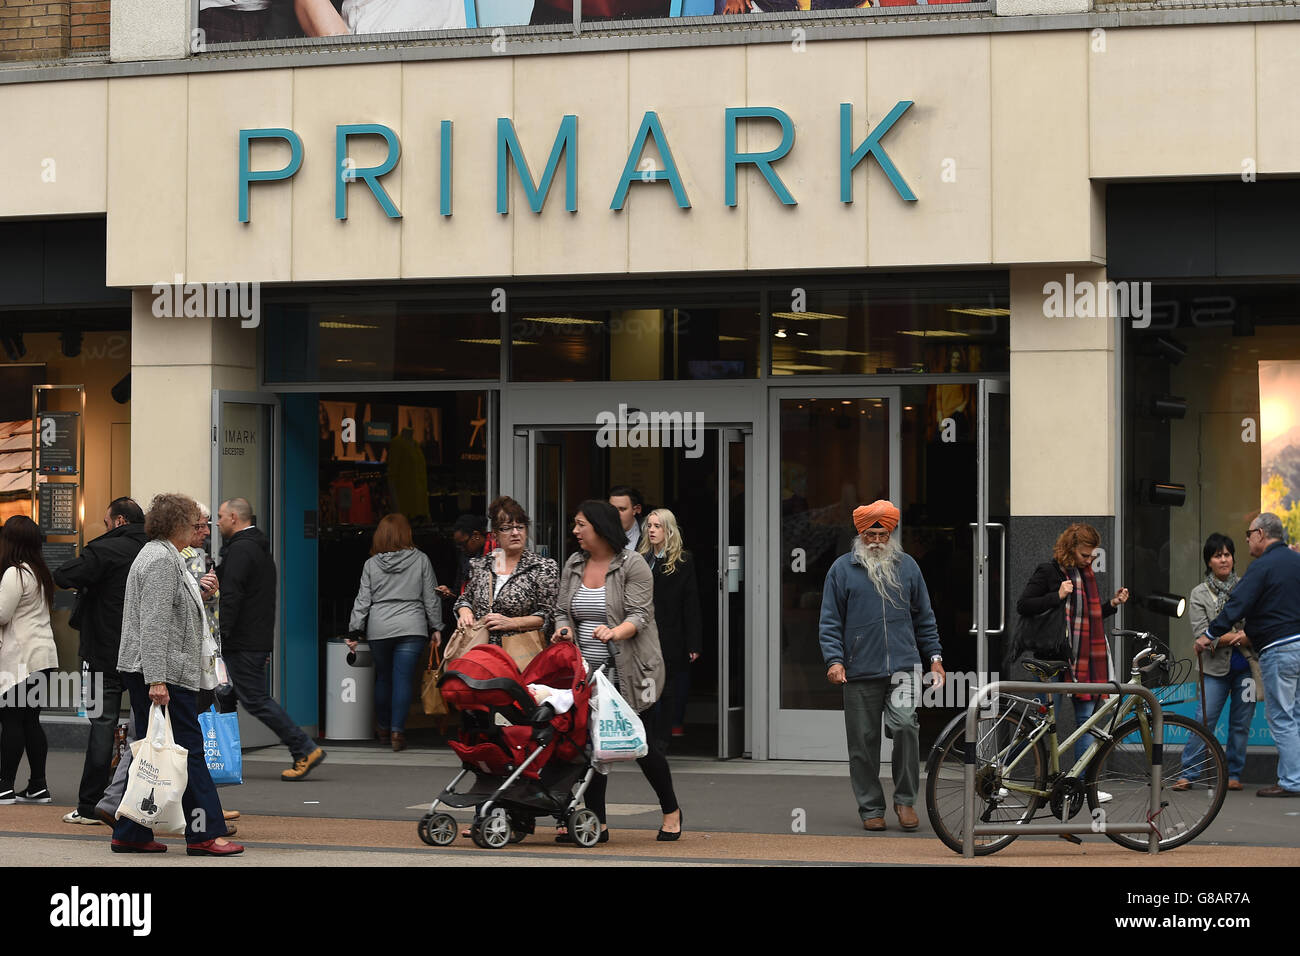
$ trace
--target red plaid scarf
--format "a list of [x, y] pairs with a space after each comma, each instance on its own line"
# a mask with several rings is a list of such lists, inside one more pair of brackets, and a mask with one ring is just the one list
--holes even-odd
[[[1101, 602], [1095, 576], [1091, 566], [1066, 568], [1066, 573], [1074, 585], [1074, 591], [1067, 601], [1066, 610], [1074, 657], [1073, 670], [1074, 680], [1082, 683], [1103, 682], [1109, 679], [1104, 628], [1102, 621]], [[1093, 695], [1079, 695], [1082, 700], [1091, 700]]]

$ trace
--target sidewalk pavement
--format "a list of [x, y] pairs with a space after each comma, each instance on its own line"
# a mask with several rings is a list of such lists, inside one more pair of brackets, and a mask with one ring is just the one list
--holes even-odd
[[[290, 761], [282, 747], [245, 753], [244, 785], [220, 788], [223, 807], [241, 810], [236, 839], [251, 851], [226, 863], [240, 866], [462, 865], [685, 864], [881, 864], [970, 865], [933, 836], [922, 804], [920, 831], [903, 834], [891, 809], [886, 834], [867, 834], [860, 827], [844, 764], [785, 761], [724, 761], [671, 757], [676, 790], [685, 815], [685, 836], [674, 844], [654, 841], [660, 817], [653, 793], [635, 764], [614, 769], [610, 785], [611, 843], [586, 850], [552, 843], [549, 818], [538, 819], [538, 832], [519, 845], [496, 851], [478, 849], [465, 839], [448, 848], [427, 848], [416, 836], [416, 821], [460, 766], [452, 753], [434, 750], [393, 753], [374, 746], [328, 746], [329, 758], [303, 782], [285, 783], [278, 776]], [[1087, 834], [1079, 847], [1053, 837], [1023, 837], [999, 853], [976, 861], [982, 865], [1217, 866], [1300, 865], [1300, 801], [1259, 799], [1250, 790], [1228, 794], [1223, 809], [1208, 831], [1190, 845], [1155, 858], [1120, 847], [1100, 835]], [[0, 807], [0, 855], [11, 864], [101, 866], [202, 865], [205, 861], [184, 856], [180, 839], [165, 838], [173, 850], [164, 856], [142, 857], [109, 854], [107, 827], [67, 825], [59, 819], [74, 803], [83, 755], [67, 751], [50, 753], [48, 778], [55, 805]], [[468, 823], [469, 810], [452, 812]]]

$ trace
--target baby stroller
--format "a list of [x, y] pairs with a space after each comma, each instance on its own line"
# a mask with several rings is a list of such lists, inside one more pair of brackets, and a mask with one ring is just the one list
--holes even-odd
[[[456, 840], [459, 830], [455, 817], [437, 810], [440, 803], [454, 808], [478, 807], [470, 832], [475, 845], [496, 850], [534, 833], [536, 817], [549, 815], [566, 828], [580, 847], [594, 846], [601, 833], [595, 813], [578, 805], [594, 774], [588, 737], [591, 689], [580, 650], [574, 643], [560, 642], [546, 648], [520, 673], [510, 656], [499, 646], [480, 644], [449, 663], [439, 684], [444, 700], [462, 712], [460, 738], [449, 744], [462, 760], [462, 770], [436, 798], [417, 826], [421, 840], [431, 846], [448, 846]], [[573, 707], [558, 715], [550, 702], [536, 703], [527, 687], [531, 683], [573, 693]], [[467, 774], [475, 775], [472, 786], [458, 793], [455, 788]]]

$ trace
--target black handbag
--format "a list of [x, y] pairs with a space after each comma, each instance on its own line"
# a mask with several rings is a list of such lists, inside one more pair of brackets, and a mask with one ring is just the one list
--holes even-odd
[[1003, 663], [1008, 680], [1032, 680], [1036, 678], [1025, 670], [1020, 662], [1025, 659], [1034, 659], [1046, 661], [1070, 661], [1072, 653], [1071, 644], [1066, 628], [1065, 601], [1055, 607], [1037, 614], [1020, 616], [1009, 652]]

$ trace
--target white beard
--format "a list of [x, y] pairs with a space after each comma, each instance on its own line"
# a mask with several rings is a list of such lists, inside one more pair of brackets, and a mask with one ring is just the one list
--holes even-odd
[[864, 543], [860, 537], [854, 539], [852, 554], [854, 562], [863, 566], [873, 584], [882, 598], [899, 607], [898, 598], [902, 598], [902, 587], [898, 572], [902, 551], [896, 540], [892, 538], [883, 543]]

